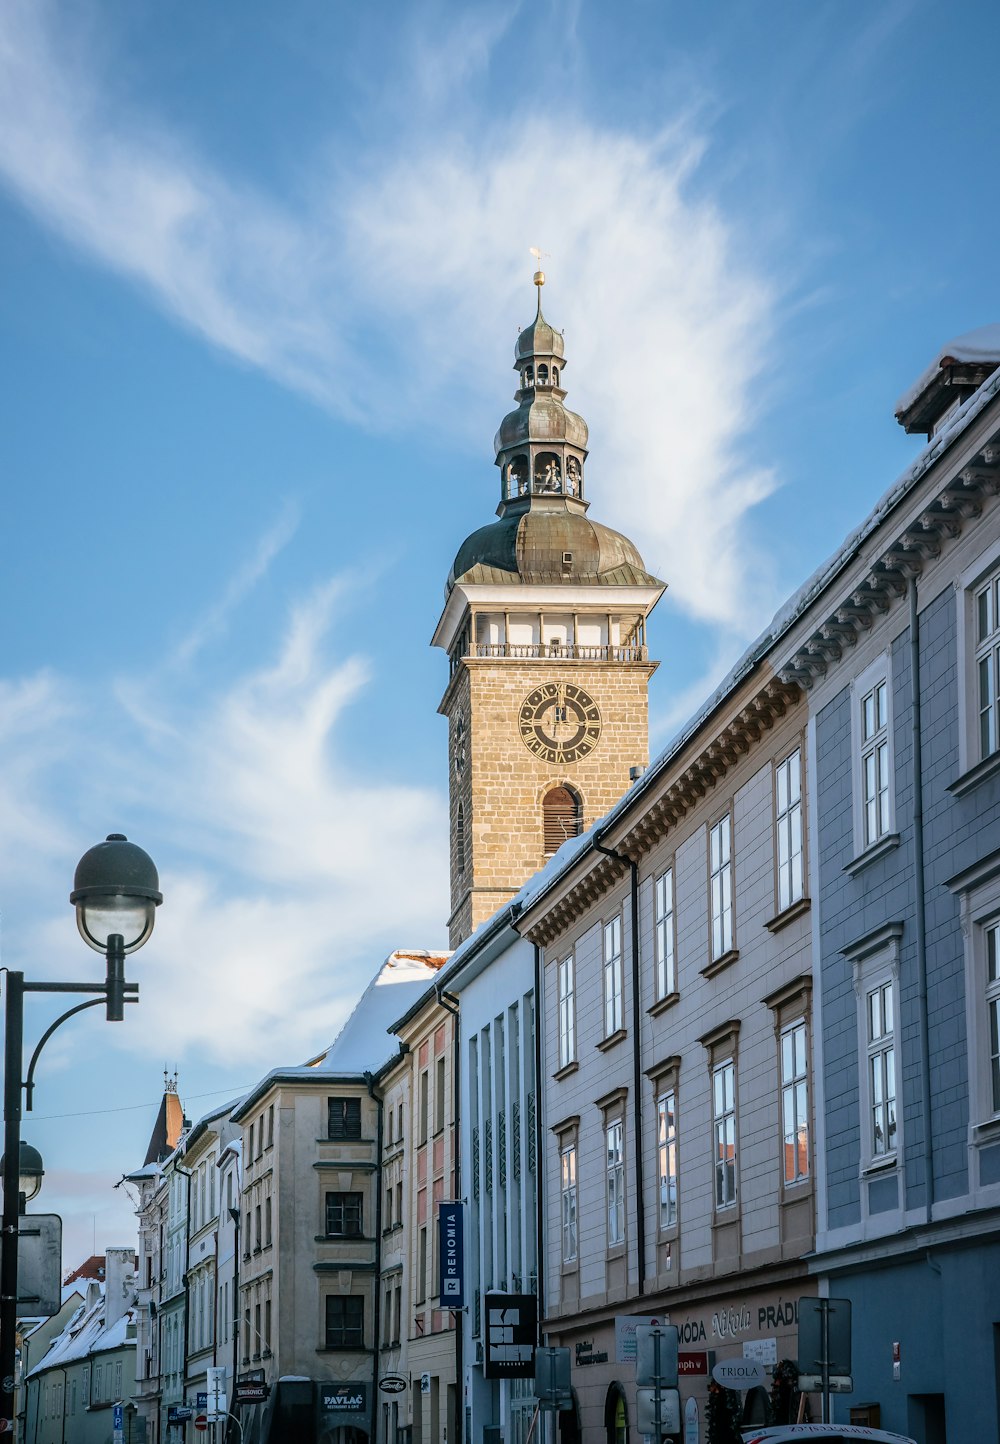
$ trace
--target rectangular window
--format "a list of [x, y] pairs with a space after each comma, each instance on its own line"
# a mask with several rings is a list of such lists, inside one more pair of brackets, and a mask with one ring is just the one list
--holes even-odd
[[266, 1196], [264, 1204], [264, 1242], [266, 1246], [272, 1244], [272, 1200], [271, 1196]]
[[713, 1123], [716, 1208], [720, 1210], [733, 1206], [736, 1202], [737, 1188], [736, 1166], [737, 1162], [736, 1137], [735, 1064], [731, 1058], [713, 1068]]
[[383, 1311], [382, 1343], [384, 1348], [390, 1344], [392, 1337], [391, 1331], [392, 1323], [391, 1305], [392, 1299], [392, 1292], [391, 1287], [387, 1286], [384, 1292]]
[[783, 1177], [786, 1184], [794, 1184], [807, 1178], [809, 1173], [808, 1144], [809, 1133], [806, 1024], [801, 1019], [783, 1030], [780, 1035], [781, 1067]]
[[427, 1069], [420, 1074], [419, 1083], [419, 1114], [418, 1143], [426, 1143], [428, 1137], [429, 1117], [429, 1079]]
[[712, 940], [712, 960], [720, 958], [733, 949], [733, 913], [731, 847], [731, 816], [727, 814], [710, 829], [710, 884]]
[[659, 1228], [664, 1229], [673, 1227], [677, 1221], [677, 1141], [675, 1093], [672, 1089], [662, 1094], [657, 1101], [657, 1149], [659, 1196]]
[[339, 1295], [328, 1295], [325, 1302], [326, 1316], [325, 1345], [326, 1349], [361, 1349], [364, 1342], [364, 1300], [362, 1296]]
[[445, 1125], [446, 1083], [446, 1058], [442, 1056], [437, 1059], [436, 1066], [435, 1097], [435, 1127], [437, 1132], [443, 1131]]
[[655, 880], [654, 891], [655, 919], [655, 993], [658, 1001], [676, 992], [673, 871], [668, 869]]
[[393, 1320], [392, 1341], [398, 1344], [401, 1336], [401, 1285], [396, 1285], [394, 1290], [393, 1307]]
[[274, 1142], [274, 1104], [269, 1104], [268, 1113], [267, 1145], [270, 1149]]
[[891, 982], [884, 982], [867, 994], [868, 1068], [871, 1156], [875, 1158], [894, 1154], [896, 1145], [896, 1101], [893, 988]]
[[1000, 923], [994, 923], [986, 931], [987, 953], [987, 970], [986, 1001], [988, 1017], [990, 1084], [993, 1113], [1000, 1113]]
[[428, 1251], [427, 1246], [427, 1226], [422, 1226], [419, 1231], [418, 1240], [418, 1271], [416, 1295], [416, 1302], [423, 1302], [426, 1296], [427, 1266]]
[[623, 988], [621, 934], [621, 919], [619, 915], [606, 924], [603, 931], [603, 963], [605, 1019], [605, 1036], [609, 1037], [623, 1028]]
[[395, 1221], [397, 1225], [402, 1225], [403, 1221], [403, 1185], [401, 1181], [396, 1183], [396, 1206]]
[[884, 677], [860, 698], [861, 772], [863, 846], [870, 846], [890, 831], [890, 756], [888, 722], [888, 694], [887, 681]]
[[577, 1191], [576, 1168], [576, 1145], [571, 1145], [561, 1151], [561, 1207], [562, 1229], [562, 1259], [564, 1263], [574, 1262], [577, 1258], [578, 1239], [577, 1228]]
[[623, 1125], [620, 1119], [607, 1125], [606, 1132], [607, 1166], [608, 1247], [624, 1244], [625, 1239], [624, 1163], [623, 1158]]
[[572, 954], [558, 963], [558, 1008], [559, 1030], [559, 1067], [564, 1067], [575, 1060], [575, 960]]
[[361, 1099], [354, 1097], [335, 1097], [328, 1100], [328, 1138], [337, 1141], [361, 1140]]
[[801, 796], [801, 752], [798, 748], [775, 769], [776, 848], [778, 911], [783, 911], [803, 896], [803, 846]]
[[271, 1343], [272, 1300], [269, 1297], [265, 1302], [264, 1345], [270, 1351]]
[[362, 1205], [363, 1195], [359, 1192], [327, 1192], [326, 1197], [326, 1235], [333, 1237], [362, 1237]]
[[994, 575], [977, 590], [975, 596], [975, 662], [977, 682], [979, 755], [982, 760], [1000, 748], [1000, 727], [998, 723], [998, 681], [1000, 677], [1000, 573]]

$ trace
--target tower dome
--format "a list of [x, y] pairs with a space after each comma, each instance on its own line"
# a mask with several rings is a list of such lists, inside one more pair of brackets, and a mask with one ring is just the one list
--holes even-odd
[[635, 545], [620, 533], [587, 518], [588, 503], [584, 494], [584, 473], [589, 435], [586, 420], [565, 406], [562, 373], [566, 363], [564, 337], [545, 320], [541, 306], [542, 271], [533, 277], [539, 293], [535, 321], [518, 335], [513, 368], [518, 372], [517, 407], [503, 418], [494, 440], [496, 463], [502, 472], [498, 520], [475, 531], [460, 547], [448, 579], [447, 593], [457, 581], [515, 581], [544, 584], [660, 585], [647, 571]]

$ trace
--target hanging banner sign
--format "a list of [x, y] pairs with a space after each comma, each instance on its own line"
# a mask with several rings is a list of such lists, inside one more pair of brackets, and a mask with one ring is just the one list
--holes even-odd
[[441, 1307], [445, 1309], [461, 1309], [464, 1305], [464, 1210], [461, 1201], [442, 1201], [439, 1205], [438, 1223], [439, 1227], [439, 1251], [440, 1269], [439, 1292]]
[[484, 1378], [532, 1378], [534, 1374], [534, 1356], [537, 1339], [537, 1299], [535, 1295], [521, 1295], [493, 1292], [485, 1295], [485, 1339]]

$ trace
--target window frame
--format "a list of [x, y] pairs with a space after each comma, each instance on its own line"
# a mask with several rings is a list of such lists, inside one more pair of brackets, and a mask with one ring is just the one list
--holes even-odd
[[[807, 862], [806, 853], [806, 830], [803, 744], [800, 738], [793, 748], [775, 761], [773, 794], [774, 822], [775, 908], [779, 916], [804, 898]], [[781, 778], [786, 772], [790, 783], [793, 769], [796, 781], [797, 795], [792, 797], [792, 786], [788, 786], [788, 801], [783, 810], [781, 803]], [[783, 822], [790, 833], [788, 859], [782, 859]], [[788, 873], [788, 897], [784, 896], [782, 886], [784, 873]], [[793, 818], [797, 818], [798, 852], [794, 850], [796, 827]], [[797, 879], [794, 872], [796, 856], [798, 860]], [[793, 758], [797, 763], [792, 770]]]
[[[810, 1045], [808, 1021], [803, 1013], [778, 1028], [781, 1147], [781, 1181], [784, 1190], [799, 1188], [812, 1180], [812, 1137], [810, 1105]], [[791, 1042], [791, 1077], [786, 1067], [786, 1045]], [[800, 1072], [796, 1034], [801, 1034], [802, 1066]], [[789, 1176], [789, 1146], [795, 1161], [794, 1172]], [[789, 1100], [792, 1105], [792, 1130], [789, 1136]], [[800, 1169], [799, 1162], [804, 1150], [805, 1167]]]
[[[669, 863], [653, 879], [654, 1000], [658, 1003], [677, 995], [676, 923], [676, 897], [674, 860]], [[669, 907], [667, 903], [665, 884], [669, 878]]]
[[575, 952], [571, 952], [557, 963], [557, 1013], [559, 1070], [568, 1067], [577, 1061], [575, 1006]]
[[[856, 858], [866, 855], [896, 839], [894, 717], [893, 680], [891, 651], [887, 649], [872, 661], [862, 672], [852, 679], [850, 691], [852, 756], [852, 802], [854, 853]], [[876, 694], [880, 683], [885, 686], [885, 721], [869, 736], [864, 735], [863, 706], [868, 697]], [[875, 795], [877, 831], [870, 837], [867, 827], [866, 759], [873, 755], [876, 764]], [[886, 752], [886, 816], [884, 827], [877, 802], [881, 794], [878, 784], [878, 752], [883, 733]]]
[[[676, 1233], [678, 1226], [678, 1205], [679, 1191], [677, 1093], [676, 1078], [672, 1076], [661, 1082], [656, 1091], [656, 1129], [657, 1231], [661, 1237]], [[667, 1184], [668, 1217], [664, 1218], [664, 1186], [665, 1176]], [[664, 1131], [664, 1117], [671, 1119]], [[671, 1185], [673, 1190], [672, 1200], [670, 1196]], [[666, 1175], [663, 1169], [666, 1162]]]
[[620, 1114], [605, 1120], [604, 1134], [605, 1146], [605, 1195], [606, 1247], [609, 1254], [626, 1248], [625, 1172], [624, 1163], [625, 1137], [624, 1119]]
[[[326, 1351], [362, 1351], [365, 1347], [365, 1299], [363, 1295], [353, 1294], [327, 1294], [324, 1298], [324, 1347]], [[335, 1343], [331, 1338], [337, 1330], [331, 1320], [331, 1315], [338, 1312], [338, 1305], [342, 1318], [339, 1328], [340, 1339]], [[358, 1318], [352, 1321], [348, 1321], [348, 1313], [357, 1314]]]
[[[325, 1190], [324, 1205], [324, 1238], [363, 1238], [364, 1200], [363, 1192], [356, 1190]], [[344, 1226], [340, 1229], [331, 1229], [331, 1220], [338, 1209]], [[347, 1227], [348, 1215], [356, 1214], [357, 1227], [353, 1229]], [[346, 1202], [355, 1199], [356, 1203]], [[339, 1205], [333, 1200], [340, 1200]]]
[[[733, 846], [733, 811], [731, 803], [718, 817], [708, 824], [708, 848], [709, 900], [708, 912], [710, 965], [715, 964], [735, 951], [735, 896]], [[716, 833], [719, 837], [719, 865], [715, 866], [714, 853]], [[728, 913], [728, 932], [726, 926]]]
[[[713, 1168], [713, 1209], [716, 1216], [734, 1209], [739, 1202], [736, 1057], [733, 1053], [712, 1064], [712, 1146]], [[732, 1148], [731, 1158], [727, 1158], [720, 1148], [720, 1137], [723, 1149]]]
[[[959, 720], [959, 773], [961, 778], [971, 771], [978, 778], [980, 769], [990, 775], [1000, 767], [1000, 747], [983, 754], [980, 732], [980, 706], [978, 664], [982, 647], [977, 638], [977, 596], [990, 583], [1000, 580], [1000, 541], [978, 556], [956, 581], [957, 603], [957, 645]], [[998, 694], [995, 735], [1000, 742], [1000, 694]], [[1000, 662], [998, 662], [994, 682], [1000, 682]]]
[[[559, 1150], [560, 1168], [560, 1216], [561, 1262], [563, 1268], [577, 1267], [579, 1259], [579, 1202], [578, 1179], [578, 1154], [576, 1138], [563, 1143]], [[567, 1162], [571, 1163], [571, 1179], [567, 1182]], [[567, 1238], [571, 1236], [571, 1247], [567, 1246]]]
[[[904, 1113], [901, 1083], [900, 1054], [902, 1023], [900, 1008], [900, 956], [903, 925], [900, 921], [884, 925], [842, 950], [852, 967], [856, 1007], [858, 1083], [860, 1177], [889, 1175], [900, 1171], [905, 1154]], [[877, 1152], [873, 1146], [871, 1126], [873, 1102], [871, 1084], [870, 1059], [884, 1040], [870, 1041], [868, 1021], [869, 997], [877, 989], [891, 985], [896, 1108], [894, 1124], [894, 1148]]]
[[[964, 981], [968, 1074], [969, 1154], [978, 1154], [979, 1148], [995, 1146], [1000, 1141], [1000, 1110], [992, 1093], [990, 1017], [988, 1006], [998, 995], [999, 983], [991, 982], [989, 975], [989, 932], [1000, 925], [1000, 854], [998, 850], [948, 882], [948, 888], [959, 896], [961, 929], [964, 947]], [[970, 1207], [991, 1204], [1000, 1199], [1000, 1183], [980, 1183], [979, 1159], [970, 1157], [969, 1180]]]
[[[624, 1030], [624, 997], [623, 938], [622, 914], [620, 910], [601, 924], [604, 1038], [609, 1039]], [[608, 937], [617, 937], [617, 951], [609, 950]]]
[[[362, 1141], [362, 1113], [360, 1097], [348, 1095], [329, 1095], [328, 1098], [327, 1141], [342, 1142]], [[341, 1124], [335, 1127], [335, 1119], [338, 1108], [343, 1104]], [[354, 1118], [356, 1112], [356, 1133]]]

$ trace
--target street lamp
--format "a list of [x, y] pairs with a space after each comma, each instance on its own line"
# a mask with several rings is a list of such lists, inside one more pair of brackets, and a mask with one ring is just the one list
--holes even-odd
[[[77, 867], [70, 902], [75, 906], [79, 931], [88, 945], [106, 956], [105, 983], [26, 982], [22, 971], [6, 971], [4, 1063], [4, 1154], [0, 1166], [3, 1182], [2, 1236], [0, 1240], [0, 1433], [13, 1430], [18, 1269], [18, 1224], [21, 1193], [27, 1199], [37, 1194], [43, 1171], [40, 1154], [20, 1141], [22, 1091], [28, 1112], [32, 1107], [35, 1068], [44, 1045], [60, 1025], [75, 1014], [105, 1001], [107, 1021], [122, 1021], [125, 1001], [137, 1001], [138, 985], [125, 982], [124, 958], [147, 942], [153, 928], [156, 907], [162, 902], [156, 867], [146, 853], [121, 834], [113, 834], [84, 854]], [[93, 994], [97, 995], [68, 1009], [49, 1026], [36, 1045], [25, 1077], [23, 1067], [24, 994], [33, 993]], [[26, 1150], [30, 1167], [23, 1168]]]
[[[19, 1147], [18, 1182], [19, 1204], [19, 1212], [24, 1213], [26, 1204], [34, 1199], [40, 1191], [44, 1170], [42, 1159], [37, 1149], [21, 1139]], [[4, 1176], [5, 1156], [0, 1156], [0, 1176]]]

